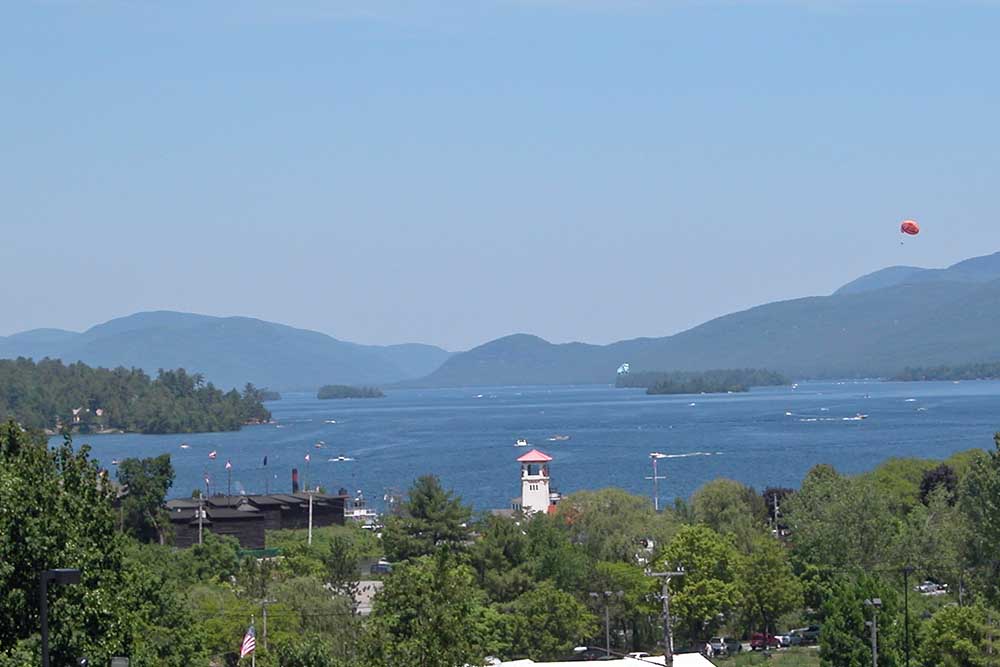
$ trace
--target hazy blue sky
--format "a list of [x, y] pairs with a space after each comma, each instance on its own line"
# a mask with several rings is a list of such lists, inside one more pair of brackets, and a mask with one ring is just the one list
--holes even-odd
[[[557, 340], [594, 341], [669, 334], [717, 315], [771, 300], [829, 292], [862, 273], [898, 263], [938, 266], [1000, 249], [1000, 39], [1000, 2], [819, 0], [701, 1], [554, 0], [153, 2], [148, 0], [48, 0], [4, 3], [0, 15], [0, 335], [42, 325], [78, 329], [137, 310], [162, 309], [257, 316], [364, 342], [426, 341], [458, 350], [518, 330]], [[920, 219], [925, 233], [901, 247], [896, 229], [904, 215]]]

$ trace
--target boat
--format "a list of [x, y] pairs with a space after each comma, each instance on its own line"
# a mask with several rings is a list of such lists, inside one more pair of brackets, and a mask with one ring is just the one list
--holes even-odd
[[328, 462], [348, 462], [355, 461], [355, 459], [351, 457], [343, 456], [345, 455], [338, 455], [340, 456], [328, 458]]
[[112, 459], [111, 464], [116, 466], [119, 465], [120, 461], [117, 459]]
[[554, 442], [558, 442], [570, 440], [571, 436], [567, 435], [560, 434], [556, 434], [548, 438], [548, 440]]
[[379, 516], [377, 512], [368, 506], [362, 493], [359, 489], [354, 499], [345, 503], [344, 516], [346, 521], [353, 521], [361, 524], [363, 528], [370, 529], [375, 529], [379, 527]]
[[527, 447], [528, 443], [526, 439], [518, 439], [515, 443], [514, 447]]
[[178, 446], [182, 449], [190, 449], [190, 445], [186, 443], [182, 443]]

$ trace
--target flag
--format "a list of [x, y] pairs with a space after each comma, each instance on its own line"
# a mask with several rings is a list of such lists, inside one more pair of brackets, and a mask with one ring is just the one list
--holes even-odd
[[268, 457], [265, 455], [263, 458], [263, 467], [266, 467], [267, 465]]
[[310, 461], [310, 454], [307, 453], [305, 456], [305, 461], [308, 462]]
[[232, 467], [231, 460], [226, 459], [228, 460], [227, 461], [225, 465], [225, 469], [228, 471], [232, 469]]
[[256, 647], [255, 632], [253, 625], [251, 624], [248, 628], [243, 639], [240, 649], [240, 657], [241, 659], [254, 652]]
[[209, 459], [215, 460], [217, 457], [217, 452], [218, 451], [214, 450], [208, 454]]

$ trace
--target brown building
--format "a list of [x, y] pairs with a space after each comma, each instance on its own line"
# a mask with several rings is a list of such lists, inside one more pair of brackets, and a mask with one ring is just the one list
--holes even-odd
[[[236, 538], [243, 549], [261, 549], [265, 547], [265, 531], [309, 527], [309, 494], [304, 493], [243, 496], [212, 495], [200, 501], [202, 509], [201, 529], [220, 535], [230, 535]], [[167, 501], [166, 505], [174, 531], [175, 546], [187, 547], [198, 543], [199, 520], [198, 516], [199, 500], [194, 498]], [[344, 511], [346, 496], [317, 493], [313, 493], [312, 522], [313, 527], [320, 527], [344, 524]]]

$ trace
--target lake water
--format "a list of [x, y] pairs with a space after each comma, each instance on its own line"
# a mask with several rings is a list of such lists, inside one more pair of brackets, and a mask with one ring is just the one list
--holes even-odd
[[[115, 459], [171, 454], [177, 474], [172, 495], [187, 496], [210, 476], [214, 490], [226, 492], [226, 460], [232, 460], [232, 492], [290, 491], [290, 469], [298, 467], [301, 480], [334, 491], [342, 487], [353, 493], [360, 488], [377, 506], [387, 489], [405, 490], [416, 476], [432, 472], [477, 509], [503, 508], [519, 493], [519, 466], [514, 460], [527, 450], [512, 446], [519, 437], [555, 458], [551, 466], [553, 486], [563, 492], [617, 486], [635, 493], [651, 494], [649, 453], [656, 450], [673, 456], [660, 462], [661, 498], [687, 497], [700, 485], [716, 477], [729, 477], [757, 487], [798, 485], [810, 466], [829, 462], [846, 474], [869, 470], [887, 458], [905, 456], [943, 458], [960, 449], [992, 447], [992, 434], [1000, 428], [1000, 382], [963, 382], [893, 383], [891, 382], [807, 383], [792, 387], [757, 389], [742, 395], [646, 396], [642, 391], [593, 386], [481, 388], [391, 391], [385, 399], [320, 401], [309, 395], [291, 394], [268, 405], [277, 423], [243, 428], [239, 433], [79, 436], [105, 466]], [[557, 433], [571, 436], [568, 441], [552, 442], [547, 439]], [[348, 462], [328, 462], [339, 455], [355, 459]], [[859, 413], [869, 415], [865, 420], [850, 420]], [[214, 461], [207, 456], [213, 449], [219, 453]]]

